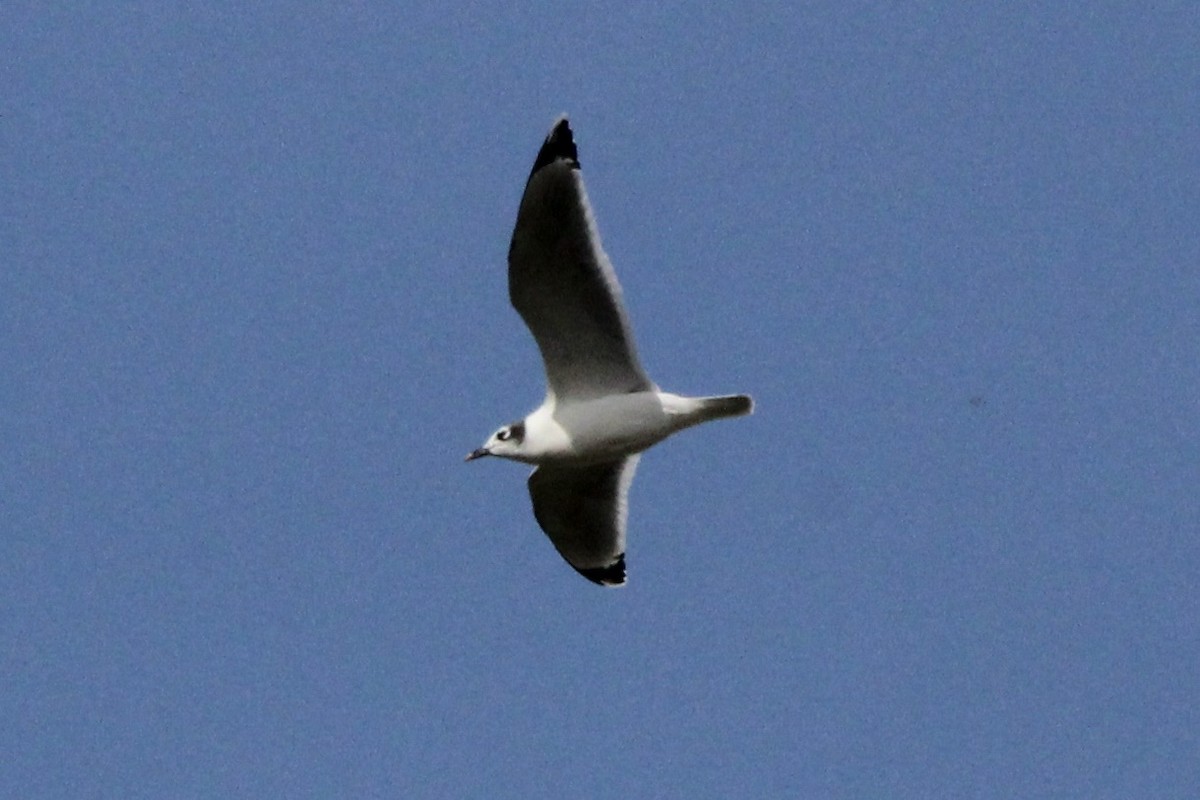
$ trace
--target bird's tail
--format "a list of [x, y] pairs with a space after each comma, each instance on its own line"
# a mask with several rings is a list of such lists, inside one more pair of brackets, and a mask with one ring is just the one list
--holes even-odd
[[699, 405], [700, 415], [704, 420], [713, 420], [728, 417], [742, 416], [752, 413], [754, 405], [752, 397], [746, 395], [726, 395], [700, 398], [696, 398]]
[[748, 395], [733, 395], [702, 397], [689, 397], [659, 392], [659, 398], [663, 405], [663, 409], [670, 418], [672, 431], [678, 431], [696, 425], [713, 420], [750, 414], [753, 410], [753, 401]]

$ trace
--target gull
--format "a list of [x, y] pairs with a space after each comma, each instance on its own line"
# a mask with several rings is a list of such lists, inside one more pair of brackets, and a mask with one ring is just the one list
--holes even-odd
[[537, 342], [546, 372], [547, 392], [543, 404], [522, 420], [503, 426], [465, 458], [469, 461], [492, 455], [535, 466], [527, 482], [535, 518], [565, 561], [589, 581], [615, 587], [625, 583], [627, 496], [641, 452], [680, 430], [711, 420], [750, 414], [754, 401], [747, 395], [688, 397], [660, 391], [640, 363], [615, 272], [603, 250], [581, 176], [577, 150], [567, 116], [557, 117], [535, 160], [522, 197], [508, 256], [509, 298]]

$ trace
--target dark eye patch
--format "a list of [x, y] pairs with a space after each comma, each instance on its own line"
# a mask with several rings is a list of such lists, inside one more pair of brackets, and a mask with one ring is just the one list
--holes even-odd
[[501, 430], [497, 432], [497, 439], [500, 441], [506, 441], [510, 438], [511, 434], [510, 430], [506, 428]]

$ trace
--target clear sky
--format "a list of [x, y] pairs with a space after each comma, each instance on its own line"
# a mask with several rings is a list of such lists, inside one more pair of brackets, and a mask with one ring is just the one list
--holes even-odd
[[[1197, 798], [1200, 788], [1200, 17], [1194, 4], [933, 3], [697, 4], [455, 4], [448, 3], [220, 4], [3, 4], [0, 13], [0, 796], [16, 798], [289, 798], [460, 797]], [[521, 189], [552, 118], [569, 112], [602, 236], [622, 282], [644, 362], [657, 383], [676, 393], [753, 393], [756, 415], [687, 431], [646, 454], [631, 492], [627, 588], [602, 590], [573, 573], [535, 525], [520, 464], [461, 460], [495, 428], [534, 409], [545, 391], [537, 351], [507, 298], [505, 257]]]

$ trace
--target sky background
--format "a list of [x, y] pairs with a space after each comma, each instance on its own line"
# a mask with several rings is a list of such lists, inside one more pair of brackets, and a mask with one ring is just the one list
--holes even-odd
[[[0, 796], [16, 798], [488, 797], [1191, 798], [1200, 796], [1200, 20], [1195, 4], [821, 3], [799, 5], [362, 3], [328, 4], [3, 4], [0, 14]], [[545, 391], [537, 349], [507, 299], [505, 258], [521, 189], [552, 118], [570, 112], [590, 195], [652, 378], [675, 393], [753, 393], [756, 415], [685, 432], [645, 455], [631, 493], [627, 588], [605, 591], [574, 574], [535, 525], [520, 464], [461, 461], [497, 427], [534, 409]]]

